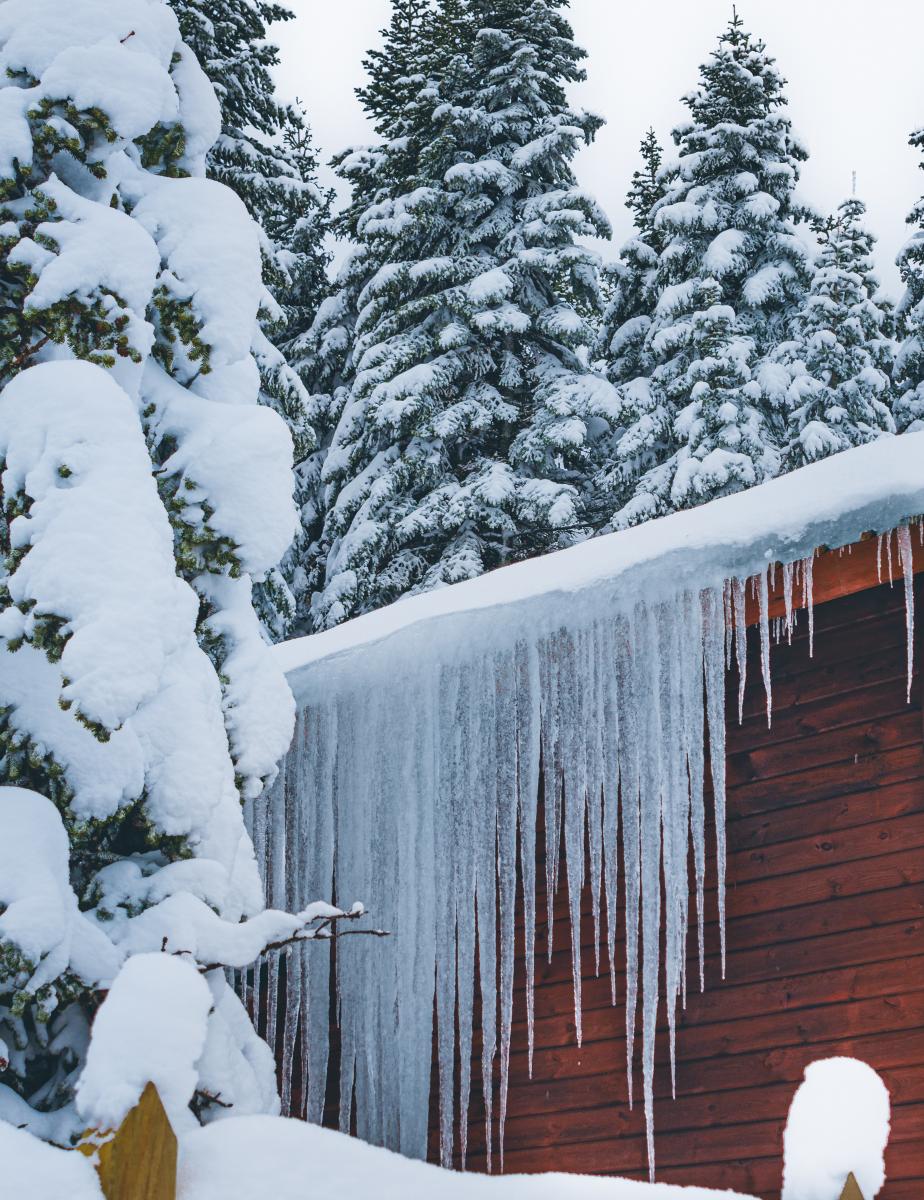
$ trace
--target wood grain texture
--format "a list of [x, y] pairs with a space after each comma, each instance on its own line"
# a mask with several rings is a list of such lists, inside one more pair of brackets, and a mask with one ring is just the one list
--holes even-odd
[[[707, 879], [706, 992], [692, 991], [677, 1026], [677, 1097], [673, 1101], [663, 1013], [655, 1069], [657, 1178], [664, 1181], [734, 1189], [778, 1200], [781, 1185], [782, 1133], [792, 1097], [808, 1062], [840, 1053], [862, 1058], [880, 1072], [891, 1092], [893, 1109], [886, 1184], [879, 1200], [910, 1200], [924, 1192], [924, 744], [919, 679], [910, 706], [905, 699], [905, 617], [901, 586], [878, 586], [875, 539], [858, 545], [850, 555], [818, 555], [815, 566], [815, 648], [810, 658], [804, 617], [791, 643], [773, 647], [774, 721], [768, 730], [755, 629], [751, 630], [743, 724], [736, 723], [737, 679], [729, 673], [728, 970], [720, 980], [713, 873]], [[536, 968], [536, 1046], [532, 1079], [528, 1077], [522, 960], [517, 967], [505, 1158], [506, 1172], [559, 1170], [646, 1178], [643, 1117], [627, 1106], [625, 1020], [622, 1005], [611, 1006], [608, 962], [595, 969], [594, 928], [588, 894], [581, 924], [584, 1045], [575, 1045], [567, 903], [555, 897], [555, 943], [547, 959], [544, 902], [540, 896]], [[484, 1111], [476, 1066], [470, 1115], [469, 1169], [485, 1169]], [[617, 937], [616, 992], [624, 994], [623, 938]], [[688, 970], [692, 982], [699, 967], [691, 953]]]
[[177, 1140], [154, 1084], [148, 1082], [138, 1103], [129, 1113], [115, 1134], [103, 1140], [92, 1134], [76, 1148], [84, 1153], [97, 1156], [97, 1170], [102, 1191], [107, 1200], [176, 1200], [177, 1176]]

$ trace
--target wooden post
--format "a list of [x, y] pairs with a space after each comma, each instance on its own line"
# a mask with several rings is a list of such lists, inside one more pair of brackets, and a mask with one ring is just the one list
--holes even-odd
[[176, 1200], [177, 1158], [177, 1140], [154, 1083], [148, 1083], [137, 1106], [130, 1111], [117, 1131], [109, 1136], [91, 1132], [76, 1148], [89, 1157], [97, 1156], [97, 1169], [102, 1190], [107, 1200]]
[[839, 1200], [865, 1200], [854, 1175], [851, 1171], [847, 1177]]

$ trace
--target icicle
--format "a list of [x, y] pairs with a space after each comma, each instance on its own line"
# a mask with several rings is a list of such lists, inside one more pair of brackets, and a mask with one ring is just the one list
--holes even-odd
[[[654, 1169], [652, 1076], [661, 974], [661, 924], [664, 920], [664, 973], [673, 1058], [677, 1005], [686, 995], [686, 946], [691, 906], [688, 860], [695, 875], [700, 987], [704, 983], [705, 741], [708, 732], [716, 823], [718, 895], [723, 971], [725, 954], [724, 671], [733, 646], [742, 680], [746, 666], [744, 583], [639, 602], [559, 631], [452, 653], [444, 664], [425, 658], [394, 681], [388, 672], [369, 682], [357, 668], [328, 695], [326, 680], [301, 710], [295, 740], [268, 812], [264, 798], [252, 805], [250, 824], [270, 895], [294, 909], [322, 896], [346, 905], [361, 897], [395, 937], [382, 943], [338, 942], [335, 1012], [341, 1035], [340, 1124], [365, 1138], [422, 1158], [426, 1154], [431, 1047], [436, 1046], [441, 1162], [466, 1160], [475, 1009], [479, 1005], [488, 1166], [492, 1163], [493, 1067], [500, 1055], [499, 1142], [502, 1163], [511, 1049], [517, 850], [523, 887], [527, 1036], [530, 1070], [534, 1039], [537, 820], [542, 766], [549, 938], [560, 850], [565, 863], [571, 933], [576, 1038], [581, 1039], [581, 907], [583, 883], [588, 879], [598, 947], [604, 893], [612, 996], [616, 999], [617, 887], [623, 888], [626, 943], [626, 1067], [630, 1104], [636, 1020], [641, 1007], [641, 1055], [650, 1167]], [[290, 1107], [299, 1077], [309, 1119], [321, 1119], [327, 1082], [330, 968], [329, 945], [296, 946], [285, 963], [282, 1092]], [[278, 966], [264, 1007], [252, 981], [249, 998], [267, 1022], [280, 975]], [[754, 583], [766, 619], [767, 575]]]
[[603, 843], [607, 930], [607, 942], [612, 1004], [617, 1004], [615, 955], [618, 885], [619, 790], [620, 776], [619, 709], [615, 640], [615, 627], [607, 622], [601, 628], [602, 696], [603, 764], [604, 779], [603, 786]]
[[803, 585], [803, 602], [808, 614], [809, 636], [809, 658], [813, 657], [814, 645], [814, 619], [813, 596], [813, 575], [814, 553], [802, 560], [801, 565]]
[[892, 537], [892, 531], [885, 533], [885, 540], [888, 575], [889, 586], [892, 587], [894, 582], [893, 577]]
[[560, 686], [562, 692], [564, 789], [563, 794], [566, 870], [571, 932], [572, 968], [576, 1041], [581, 1046], [582, 1038], [581, 939], [581, 903], [585, 869], [585, 834], [586, 760], [583, 752], [580, 704], [582, 685], [579, 673], [579, 661], [574, 637], [565, 633], [560, 642], [561, 659]]
[[651, 613], [646, 607], [640, 606], [636, 622], [638, 672], [637, 683], [641, 712], [640, 730], [641, 746], [641, 803], [640, 807], [642, 907], [642, 989], [643, 1031], [642, 1060], [646, 1134], [650, 1179], [654, 1181], [653, 1096], [653, 1076], [659, 981], [659, 949], [661, 918], [661, 843], [662, 735], [658, 700], [660, 659]]
[[910, 531], [907, 526], [900, 526], [896, 532], [901, 565], [903, 574], [906, 617], [907, 698], [910, 704], [912, 688], [914, 649], [914, 579], [913, 550]]
[[725, 874], [726, 852], [725, 811], [725, 694], [722, 647], [727, 619], [716, 591], [704, 591], [704, 630], [703, 649], [705, 676], [706, 713], [710, 755], [710, 765], [713, 788], [716, 840], [717, 899], [718, 903], [722, 977], [725, 978], [726, 950], [725, 923]]
[[535, 646], [522, 642], [517, 646], [517, 758], [520, 837], [520, 860], [523, 898], [528, 1052], [528, 1070], [531, 1078], [534, 1044], [535, 921], [536, 917], [536, 833], [540, 754], [540, 674], [538, 653]]
[[454, 827], [454, 850], [456, 865], [453, 885], [456, 899], [456, 946], [458, 1041], [460, 1069], [459, 1094], [459, 1141], [461, 1164], [465, 1170], [468, 1144], [468, 1112], [470, 1097], [473, 1025], [476, 930], [474, 900], [477, 883], [476, 855], [478, 812], [477, 783], [471, 775], [481, 747], [472, 721], [481, 697], [471, 694], [471, 670], [463, 667], [460, 672], [455, 723], [451, 734], [449, 768], [447, 777], [448, 795], [443, 795], [443, 804], [451, 797]]
[[618, 732], [620, 783], [620, 811], [623, 842], [626, 939], [626, 991], [627, 1081], [629, 1105], [633, 1106], [633, 1075], [634, 1043], [638, 995], [639, 927], [641, 896], [641, 818], [640, 795], [641, 780], [639, 718], [633, 649], [635, 641], [635, 624], [630, 616], [618, 615], [615, 622], [616, 669], [619, 721]]
[[788, 642], [791, 646], [794, 623], [793, 616], [793, 563], [784, 563], [783, 568], [783, 592], [785, 612], [785, 621], [784, 626]]
[[704, 594], [689, 593], [685, 596], [684, 631], [685, 662], [683, 671], [684, 697], [683, 727], [690, 794], [690, 826], [692, 832], [697, 921], [697, 948], [700, 992], [704, 990], [705, 871], [706, 867], [704, 781], [705, 726], [704, 699], [704, 640], [706, 623], [712, 614], [706, 607]]
[[881, 533], [877, 535], [877, 551], [876, 555], [877, 567], [877, 577], [880, 584], [882, 583], [882, 551], [884, 535]]
[[739, 681], [738, 692], [738, 708], [739, 726], [743, 721], [743, 710], [746, 685], [747, 658], [745, 585], [740, 579], [733, 579], [732, 585], [734, 612], [735, 648]]
[[[439, 1097], [440, 1162], [445, 1168], [452, 1165], [457, 960], [456, 931], [456, 873], [454, 859], [456, 814], [446, 801], [453, 783], [451, 754], [438, 753], [438, 796], [436, 820], [436, 962], [437, 1054], [438, 1059]], [[443, 670], [440, 687], [438, 728], [443, 732], [453, 728], [457, 713], [459, 678], [455, 672]], [[471, 702], [475, 711], [479, 710], [482, 699], [476, 688]]]
[[561, 810], [560, 806], [561, 772], [559, 742], [559, 638], [552, 638], [546, 644], [540, 660], [542, 697], [541, 714], [542, 722], [541, 743], [546, 855], [545, 869], [546, 885], [547, 956], [550, 963], [553, 954], [554, 898], [557, 889], [558, 863], [560, 852]]
[[767, 572], [761, 571], [759, 575], [759, 615], [761, 666], [766, 699], [767, 726], [771, 727], [772, 709], [772, 702], [770, 660], [770, 640], [768, 620], [769, 601]]
[[603, 875], [603, 818], [602, 803], [603, 769], [602, 760], [603, 710], [600, 656], [602, 633], [600, 625], [596, 623], [581, 635], [579, 642], [579, 659], [581, 674], [582, 711], [580, 720], [584, 743], [586, 791], [586, 814], [591, 904], [594, 932], [594, 950], [595, 976], [599, 976], [600, 960], [600, 906]]
[[493, 733], [495, 718], [495, 697], [493, 687], [482, 684], [475, 697], [476, 718], [481, 728], [476, 743], [479, 747], [476, 771], [478, 808], [476, 820], [476, 888], [479, 973], [481, 989], [482, 1043], [482, 1083], [484, 1096], [487, 1169], [491, 1172], [492, 1160], [493, 1069], [497, 1045], [497, 923], [496, 900], [497, 878], [496, 750]]
[[500, 1056], [501, 1070], [499, 1112], [499, 1143], [500, 1169], [503, 1170], [513, 997], [517, 824], [517, 735], [516, 679], [512, 654], [503, 653], [496, 656], [494, 681], [495, 695], [497, 850], [500, 944]]

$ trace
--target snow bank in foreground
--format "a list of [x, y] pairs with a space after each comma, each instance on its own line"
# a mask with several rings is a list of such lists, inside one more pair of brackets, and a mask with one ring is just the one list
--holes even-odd
[[342, 1134], [302, 1122], [280, 1118], [254, 1117], [226, 1120], [187, 1135], [181, 1142], [178, 1200], [308, 1200], [433, 1200], [579, 1200], [707, 1200], [718, 1197], [733, 1198], [737, 1193], [638, 1182], [621, 1179], [560, 1174], [496, 1177], [452, 1172], [373, 1147]]
[[[401, 635], [400, 647], [410, 646], [404, 635], [415, 629], [414, 654], [439, 646], [444, 653], [463, 635], [467, 651], [473, 640], [506, 641], [505, 631], [572, 622], [584, 593], [603, 588], [656, 600], [690, 583], [701, 588], [755, 575], [771, 561], [794, 562], [820, 546], [838, 547], [849, 544], [866, 531], [885, 531], [924, 512], [924, 431], [857, 447], [737, 494], [506, 568], [448, 588], [408, 598], [320, 634], [283, 643], [274, 650], [297, 695], [332, 683], [330, 658], [349, 652], [366, 651], [371, 644]], [[398, 645], [389, 642], [389, 662], [400, 661]], [[323, 659], [320, 679], [311, 668]]]
[[806, 1068], [804, 1081], [797, 1090], [791, 1105], [784, 1137], [784, 1163], [782, 1200], [838, 1200], [848, 1173], [853, 1172], [865, 1200], [873, 1200], [885, 1182], [884, 1152], [888, 1141], [890, 1124], [889, 1093], [877, 1073], [865, 1063], [852, 1058], [835, 1057], [814, 1062]]
[[96, 1173], [89, 1159], [74, 1151], [67, 1151], [51, 1146], [30, 1134], [0, 1120], [0, 1163], [2, 1163], [3, 1195], [12, 1199], [28, 1197], [32, 1200], [103, 1200]]
[[[738, 1193], [588, 1176], [557, 1174], [498, 1177], [462, 1174], [406, 1159], [330, 1130], [283, 1118], [255, 1116], [234, 1118], [188, 1133], [181, 1138], [177, 1200], [364, 1200], [553, 1200], [734, 1200]], [[0, 1159], [3, 1163], [4, 1195], [48, 1200], [103, 1200], [92, 1165], [82, 1154], [57, 1149], [0, 1121]]]

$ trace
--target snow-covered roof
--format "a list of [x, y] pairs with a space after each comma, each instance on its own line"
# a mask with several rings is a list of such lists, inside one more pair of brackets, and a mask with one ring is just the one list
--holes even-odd
[[[569, 624], [582, 608], [597, 612], [608, 591], [621, 606], [637, 595], [651, 600], [676, 593], [680, 586], [713, 587], [732, 577], [746, 578], [773, 561], [794, 562], [821, 546], [834, 548], [855, 542], [864, 532], [884, 532], [924, 512], [924, 432], [916, 432], [858, 447], [737, 494], [435, 591], [408, 598], [325, 632], [283, 643], [274, 650], [298, 698], [334, 687], [361, 663], [363, 673], [386, 660], [390, 671], [400, 670], [404, 655], [421, 656], [434, 649], [447, 656], [479, 646], [510, 644], [522, 630], [531, 634]], [[387, 654], [374, 653], [387, 643]]]

